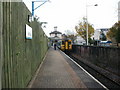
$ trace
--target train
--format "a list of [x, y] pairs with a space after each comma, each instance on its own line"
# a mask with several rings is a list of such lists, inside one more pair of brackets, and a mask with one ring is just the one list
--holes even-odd
[[58, 48], [63, 51], [71, 51], [72, 49], [72, 40], [70, 39], [61, 39], [63, 40], [59, 40], [58, 44]]

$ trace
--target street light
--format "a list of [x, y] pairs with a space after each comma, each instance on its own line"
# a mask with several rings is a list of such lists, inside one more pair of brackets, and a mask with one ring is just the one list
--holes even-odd
[[91, 6], [98, 6], [98, 4], [92, 5], [87, 5], [87, 2], [86, 5], [86, 34], [87, 44], [88, 46], [88, 19], [87, 12], [87, 8]]

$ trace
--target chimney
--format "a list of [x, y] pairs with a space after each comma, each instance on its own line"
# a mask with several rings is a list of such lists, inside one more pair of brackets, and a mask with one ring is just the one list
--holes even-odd
[[54, 29], [54, 31], [57, 31], [57, 26], [55, 26]]

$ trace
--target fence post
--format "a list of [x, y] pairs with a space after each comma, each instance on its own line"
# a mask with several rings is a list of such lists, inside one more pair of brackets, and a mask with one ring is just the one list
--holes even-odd
[[2, 2], [0, 0], [0, 90], [2, 89], [2, 79], [1, 81], [2, 75], [2, 68], [3, 54], [3, 38], [2, 34], [3, 28], [2, 30], [3, 26], [3, 15]]

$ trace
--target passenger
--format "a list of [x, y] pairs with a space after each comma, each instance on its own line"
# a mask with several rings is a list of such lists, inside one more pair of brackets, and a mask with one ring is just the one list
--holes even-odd
[[56, 44], [54, 44], [54, 50], [56, 50]]

